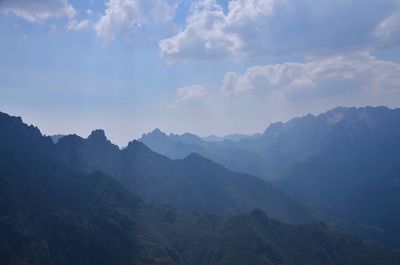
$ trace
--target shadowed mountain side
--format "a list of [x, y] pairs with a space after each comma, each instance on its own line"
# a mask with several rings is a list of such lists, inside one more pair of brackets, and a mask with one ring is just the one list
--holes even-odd
[[278, 189], [266, 182], [253, 176], [233, 172], [215, 163], [196, 154], [191, 154], [182, 160], [172, 160], [162, 155], [155, 153], [142, 143], [137, 141], [132, 141], [125, 149], [121, 150], [106, 139], [103, 131], [95, 131], [86, 140], [75, 135], [63, 137], [56, 146], [63, 161], [72, 167], [87, 173], [100, 170], [116, 178], [130, 190], [147, 200], [159, 204], [168, 203], [182, 210], [218, 213], [229, 212], [247, 212], [254, 208], [260, 208], [266, 211], [270, 216], [286, 222], [299, 223], [311, 222], [314, 218], [310, 209], [290, 198]]
[[125, 189], [114, 179], [99, 172], [91, 174], [81, 174], [63, 164], [55, 155], [56, 151], [50, 138], [42, 136], [37, 128], [23, 124], [20, 119], [0, 113], [0, 263], [7, 265], [29, 265], [34, 264], [53, 265], [86, 265], [153, 264], [157, 265], [178, 264], [213, 264], [217, 265], [250, 264], [340, 265], [394, 265], [400, 262], [399, 255], [376, 245], [368, 243], [354, 237], [331, 232], [324, 224], [294, 226], [283, 224], [267, 217], [262, 210], [253, 210], [250, 215], [236, 215], [228, 216], [189, 214], [183, 213], [170, 207], [155, 207], [146, 203]]

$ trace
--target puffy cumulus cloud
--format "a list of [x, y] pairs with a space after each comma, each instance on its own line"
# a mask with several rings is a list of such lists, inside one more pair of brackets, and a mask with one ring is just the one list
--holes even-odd
[[65, 28], [69, 31], [73, 30], [74, 31], [78, 31], [86, 29], [90, 27], [91, 26], [91, 22], [87, 19], [79, 21], [75, 20], [73, 20], [69, 21]]
[[108, 0], [106, 3], [106, 9], [104, 13], [95, 25], [95, 29], [99, 38], [105, 41], [111, 41], [119, 34], [127, 34], [138, 31], [140, 29], [148, 30], [152, 28], [162, 27], [171, 23], [178, 4], [178, 0], [154, 0], [150, 1], [146, 0]]
[[214, 0], [208, 0], [210, 1], [197, 2], [192, 7], [186, 23], [186, 28], [175, 36], [171, 38], [160, 41], [159, 45], [163, 57], [173, 58], [178, 57], [190, 58], [199, 56], [210, 57], [221, 57], [233, 52], [239, 48], [240, 44], [240, 40], [232, 34], [226, 34], [224, 27], [225, 27], [225, 15], [222, 7], [217, 4]]
[[241, 74], [233, 72], [226, 73], [220, 90], [225, 94], [230, 95], [245, 93], [249, 93], [264, 94], [272, 98], [291, 98], [296, 97], [321, 98], [332, 98], [338, 95], [357, 95], [364, 98], [377, 97], [391, 97], [393, 94], [400, 98], [400, 65], [389, 61], [379, 60], [368, 54], [362, 53], [343, 56], [335, 56], [311, 61], [303, 63], [287, 63], [252, 67], [247, 69], [245, 73]]
[[75, 16], [76, 12], [73, 6], [66, 0], [2, 0], [0, 3], [0, 10], [4, 13], [12, 13], [27, 20], [31, 22], [40, 22], [52, 17], [67, 17], [72, 18]]
[[208, 90], [205, 88], [199, 85], [190, 85], [192, 86], [179, 87], [176, 91], [176, 96], [175, 100], [168, 104], [166, 104], [170, 107], [174, 108], [182, 106], [192, 102], [201, 101], [207, 99], [209, 96]]
[[[397, 0], [358, 0], [350, 1], [342, 0], [338, 1], [328, 0], [315, 1], [307, 0], [230, 0], [226, 11], [214, 0], [203, 0], [194, 3], [187, 18], [184, 28], [173, 37], [159, 41], [161, 56], [171, 61], [207, 58], [253, 56], [264, 54], [302, 54], [333, 53], [374, 46], [375, 40], [374, 31], [378, 25], [390, 17], [392, 13], [400, 9]], [[393, 21], [385, 24], [395, 24]]]
[[[265, 29], [259, 27], [263, 19], [262, 18], [271, 14], [273, 10], [273, 0], [264, 0], [232, 1], [229, 4], [229, 11], [227, 15], [224, 12], [223, 8], [217, 4], [215, 0], [206, 0], [204, 1], [196, 2], [192, 5], [189, 16], [187, 18], [185, 29], [172, 38], [161, 40], [159, 44], [162, 56], [170, 60], [175, 60], [179, 58], [193, 59], [194, 58], [215, 58], [228, 56], [237, 53], [244, 45], [243, 40], [237, 31], [244, 31], [249, 30], [245, 34], [251, 35]], [[255, 23], [259, 26], [250, 28], [246, 25]]]

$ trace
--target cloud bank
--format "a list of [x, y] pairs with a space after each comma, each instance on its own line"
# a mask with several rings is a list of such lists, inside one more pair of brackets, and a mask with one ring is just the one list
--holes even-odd
[[76, 15], [76, 11], [72, 5], [66, 0], [2, 0], [0, 3], [0, 12], [7, 13], [12, 13], [15, 15], [27, 20], [31, 22], [40, 22], [48, 19], [53, 17], [57, 18], [64, 17], [72, 18]]
[[328, 99], [343, 95], [349, 95], [361, 98], [400, 98], [400, 65], [389, 61], [378, 60], [373, 56], [366, 53], [357, 53], [348, 55], [334, 56], [310, 61], [303, 63], [284, 63], [250, 67], [243, 73], [228, 72], [224, 77], [220, 90], [226, 95], [255, 94], [277, 99], [287, 99], [295, 101], [305, 97], [308, 100], [324, 98]]
[[367, 0], [341, 1], [323, 0], [319, 1], [303, 0], [230, 0], [226, 11], [214, 0], [203, 0], [194, 3], [182, 30], [172, 37], [160, 41], [159, 46], [162, 57], [171, 62], [182, 60], [209, 59], [232, 57], [236, 58], [269, 54], [275, 55], [288, 54], [300, 54], [304, 55], [317, 54], [330, 54], [361, 49], [375, 49], [381, 47], [392, 48], [400, 46], [398, 39], [399, 31], [398, 23], [400, 10], [398, 0]]
[[108, 0], [106, 3], [106, 8], [104, 13], [95, 25], [95, 29], [98, 37], [104, 41], [110, 41], [120, 34], [126, 34], [137, 33], [140, 29], [141, 31], [171, 23], [173, 17], [175, 13], [178, 4], [178, 0], [151, 0], [153, 1], [145, 0]]

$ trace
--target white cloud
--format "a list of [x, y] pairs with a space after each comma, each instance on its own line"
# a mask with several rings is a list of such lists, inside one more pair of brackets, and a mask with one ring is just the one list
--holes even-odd
[[86, 19], [87, 20], [83, 20], [79, 21], [74, 20], [68, 21], [70, 22], [66, 25], [66, 29], [69, 31], [72, 30], [77, 31], [89, 28], [91, 26], [91, 22], [90, 21]]
[[221, 88], [222, 92], [227, 95], [246, 93], [264, 94], [273, 98], [289, 98], [293, 97], [324, 98], [334, 97], [337, 95], [357, 95], [364, 98], [377, 97], [389, 97], [393, 96], [400, 97], [400, 65], [389, 61], [379, 60], [369, 54], [363, 53], [354, 54], [324, 58], [302, 63], [286, 63], [252, 67], [247, 69], [245, 73], [241, 74], [230, 72], [225, 75]]
[[378, 39], [379, 44], [380, 44], [385, 48], [387, 48], [399, 46], [400, 40], [400, 10], [399, 10], [395, 12], [394, 12], [378, 25], [375, 31], [375, 33]]
[[176, 97], [174, 101], [168, 104], [168, 106], [174, 108], [182, 106], [187, 104], [191, 102], [201, 101], [209, 97], [209, 94], [207, 89], [199, 85], [191, 85], [193, 86], [188, 86], [177, 88], [176, 93]]
[[111, 41], [119, 34], [126, 34], [137, 33], [139, 29], [146, 28], [162, 27], [168, 24], [170, 24], [177, 8], [178, 0], [154, 0], [150, 1], [146, 0], [108, 0], [106, 3], [106, 9], [104, 14], [95, 25], [95, 29], [99, 38], [105, 41]]
[[241, 44], [239, 39], [234, 34], [226, 34], [225, 29], [225, 15], [222, 7], [216, 4], [213, 0], [196, 3], [192, 6], [191, 14], [188, 16], [185, 29], [172, 38], [163, 40], [159, 44], [162, 56], [173, 60], [177, 57], [189, 58], [194, 57], [219, 57], [224, 56], [237, 50]]
[[75, 16], [76, 12], [73, 6], [66, 0], [2, 0], [0, 3], [0, 12], [8, 13], [12, 13], [27, 20], [31, 22], [38, 22], [43, 21], [52, 17], [57, 17], [55, 18], [64, 17], [72, 18]]
[[[262, 54], [309, 54], [332, 53], [355, 50], [362, 48], [371, 48], [374, 44], [374, 29], [381, 23], [390, 17], [395, 10], [399, 10], [399, 6], [396, 0], [366, 0], [342, 1], [323, 0], [319, 1], [303, 0], [229, 0], [227, 12], [214, 0], [202, 0], [194, 3], [188, 16], [184, 28], [173, 37], [159, 41], [161, 56], [170, 61], [226, 57], [256, 56]], [[388, 24], [395, 25], [395, 21]]]

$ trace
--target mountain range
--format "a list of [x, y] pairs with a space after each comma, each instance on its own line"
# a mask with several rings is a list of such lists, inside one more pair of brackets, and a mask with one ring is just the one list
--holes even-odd
[[103, 130], [94, 130], [87, 139], [75, 135], [65, 136], [58, 141], [55, 147], [63, 163], [83, 173], [90, 173], [99, 170], [114, 177], [129, 190], [140, 196], [147, 201], [159, 204], [168, 204], [184, 211], [195, 211], [213, 213], [244, 213], [256, 208], [262, 209], [270, 216], [286, 222], [295, 223], [307, 223], [315, 219], [312, 210], [288, 196], [279, 189], [263, 180], [250, 175], [233, 172], [195, 153], [191, 153], [182, 159], [173, 160], [167, 157], [154, 152], [141, 142], [135, 141], [130, 142], [127, 147], [121, 150], [107, 139]]
[[191, 134], [169, 136], [158, 130], [143, 135], [140, 140], [155, 151], [173, 158], [179, 158], [191, 152], [196, 152], [235, 171], [252, 174], [271, 181], [282, 189], [288, 194], [321, 210], [326, 220], [343, 228], [392, 246], [400, 247], [400, 109], [390, 109], [386, 107], [349, 108], [339, 107], [315, 116], [310, 114], [303, 117], [296, 118], [284, 123], [271, 124], [262, 135], [255, 138], [236, 141], [207, 142]]
[[[62, 144], [63, 148], [53, 143], [50, 137], [44, 137], [36, 127], [24, 124], [21, 119], [0, 112], [0, 264], [72, 264], [76, 265], [107, 264], [264, 264], [345, 265], [350, 264], [381, 265], [400, 264], [400, 255], [395, 252], [357, 238], [332, 231], [323, 223], [303, 225], [288, 225], [270, 218], [261, 210], [254, 210], [249, 214], [238, 214], [218, 215], [206, 213], [185, 213], [170, 206], [150, 204], [125, 188], [117, 179], [97, 170], [85, 174], [87, 163], [95, 168], [98, 160], [80, 160], [80, 153], [87, 149], [75, 149], [73, 145]], [[95, 131], [92, 135], [92, 147], [99, 145], [99, 141], [104, 143], [103, 132]], [[143, 145], [133, 141], [133, 147], [127, 147], [125, 152], [132, 152], [130, 148]], [[69, 151], [78, 151], [73, 155], [66, 151], [66, 146], [71, 147]], [[71, 141], [81, 141], [76, 137], [69, 137]], [[98, 152], [97, 156], [109, 155]], [[155, 169], [159, 164], [151, 164]]]

